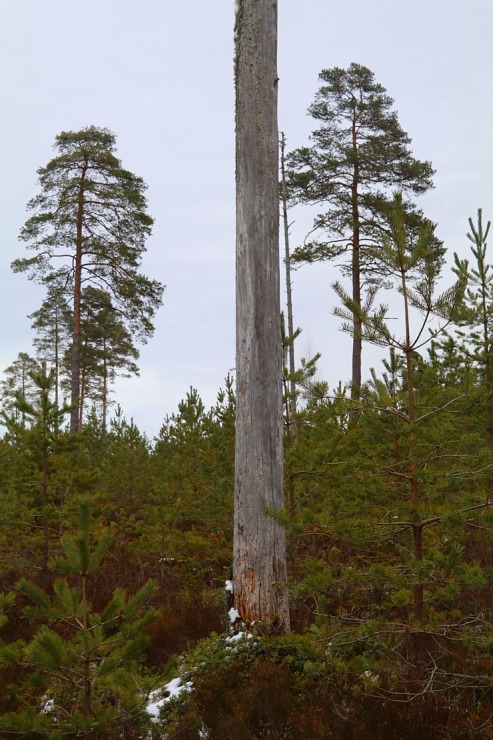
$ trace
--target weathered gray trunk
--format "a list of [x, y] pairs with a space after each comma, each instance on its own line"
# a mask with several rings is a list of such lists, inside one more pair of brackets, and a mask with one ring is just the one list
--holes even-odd
[[236, 160], [237, 236], [236, 298], [237, 304], [237, 344], [236, 349], [237, 393], [235, 483], [234, 561], [233, 576], [235, 606], [244, 622], [262, 621], [282, 631], [289, 631], [289, 615], [286, 576], [285, 532], [267, 512], [281, 509], [284, 504], [283, 477], [282, 358], [280, 315], [279, 217], [277, 95], [277, 3], [273, 0], [238, 0], [236, 19]]

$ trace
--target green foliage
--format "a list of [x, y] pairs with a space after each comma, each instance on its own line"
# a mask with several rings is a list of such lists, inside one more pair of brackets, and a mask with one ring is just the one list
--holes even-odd
[[[81, 376], [83, 381], [81, 407], [89, 401], [100, 410], [103, 425], [106, 429], [110, 399], [110, 391], [118, 374], [128, 377], [139, 372], [136, 362], [139, 357], [139, 352], [135, 346], [132, 336], [125, 323], [121, 310], [114, 306], [109, 292], [89, 285], [82, 292], [81, 325]], [[71, 348], [65, 354], [65, 364], [69, 369], [71, 362]], [[81, 416], [85, 409], [81, 408]]]
[[126, 722], [142, 713], [145, 678], [141, 673], [140, 666], [150, 639], [145, 632], [158, 615], [149, 605], [156, 588], [155, 582], [149, 581], [133, 595], [128, 596], [125, 589], [118, 587], [100, 611], [94, 610], [88, 598], [88, 576], [98, 572], [110, 541], [107, 533], [101, 534], [95, 545], [91, 545], [91, 530], [89, 504], [84, 502], [80, 504], [78, 532], [63, 539], [65, 559], [59, 562], [59, 568], [72, 576], [74, 585], [64, 578], [54, 581], [52, 595], [23, 578], [18, 585], [19, 593], [34, 605], [24, 607], [24, 616], [32, 622], [41, 622], [33, 636], [17, 647], [17, 651], [4, 651], [4, 660], [15, 663], [22, 669], [24, 676], [19, 682], [17, 712], [0, 715], [0, 727], [6, 731], [20, 731], [31, 718], [36, 705], [42, 712], [33, 727], [44, 735], [55, 736], [81, 731], [103, 733], [110, 727], [124, 727]]
[[[308, 636], [293, 635], [282, 638], [241, 639], [232, 643], [213, 636], [200, 644], [186, 656], [181, 672], [182, 682], [191, 679], [192, 687], [164, 704], [157, 727], [162, 735], [177, 733], [182, 737], [193, 738], [198, 736], [247, 738], [276, 737], [354, 738], [365, 737], [393, 738], [397, 736], [409, 740], [416, 736], [437, 737], [445, 730], [453, 734], [459, 726], [466, 734], [488, 717], [487, 694], [480, 687], [481, 679], [475, 689], [481, 700], [465, 714], [455, 702], [441, 702], [434, 692], [422, 692], [411, 702], [409, 693], [419, 685], [413, 664], [413, 645], [418, 637], [386, 630], [384, 623], [374, 621], [352, 630], [351, 636], [345, 639], [341, 625], [335, 626], [340, 640], [321, 641], [320, 634]], [[407, 693], [396, 690], [399, 670], [405, 672]], [[430, 669], [437, 673], [437, 666], [431, 662]], [[463, 691], [459, 705], [467, 692]]]
[[[350, 292], [337, 280], [334, 286], [345, 308], [343, 330], [349, 330], [353, 336], [351, 387], [353, 401], [358, 401], [362, 383], [362, 314], [370, 313], [378, 288], [388, 287], [389, 268], [383, 244], [388, 237], [395, 191], [400, 193], [403, 218], [408, 232], [416, 236], [427, 225], [423, 215], [413, 204], [412, 197], [423, 193], [432, 186], [433, 171], [430, 162], [421, 162], [411, 156], [409, 137], [401, 127], [391, 99], [369, 69], [353, 62], [347, 69], [335, 68], [321, 71], [322, 85], [309, 109], [310, 114], [321, 126], [311, 134], [312, 145], [295, 150], [288, 158], [288, 186], [293, 202], [313, 204], [324, 209], [315, 218], [312, 230], [302, 246], [293, 253], [293, 262], [312, 262], [337, 260], [344, 277], [350, 277]], [[374, 312], [373, 319], [377, 334], [385, 333], [383, 317]], [[440, 242], [435, 238], [436, 252], [444, 251]], [[352, 409], [351, 420], [356, 417]]]
[[6, 511], [11, 511], [11, 516], [5, 522], [5, 536], [12, 532], [12, 516], [21, 516], [16, 525], [21, 542], [26, 546], [25, 535], [29, 540], [29, 555], [32, 564], [43, 569], [45, 580], [48, 576], [50, 545], [59, 524], [59, 513], [57, 509], [56, 480], [52, 459], [62, 448], [60, 429], [64, 417], [71, 409], [66, 406], [58, 406], [52, 399], [55, 374], [47, 371], [46, 365], [43, 361], [35, 370], [29, 372], [30, 391], [27, 397], [18, 389], [12, 398], [12, 408], [18, 415], [9, 417], [4, 446], [4, 505]]
[[[102, 401], [105, 421], [108, 398], [108, 384], [122, 367], [135, 369], [136, 352], [132, 337], [145, 342], [153, 332], [153, 318], [162, 300], [163, 286], [156, 280], [149, 279], [139, 271], [146, 239], [151, 233], [153, 220], [146, 212], [145, 185], [142, 179], [123, 169], [115, 154], [115, 137], [109, 130], [91, 126], [76, 132], [61, 132], [54, 142], [59, 155], [38, 171], [41, 192], [28, 203], [28, 210], [32, 212], [21, 231], [20, 238], [36, 253], [34, 257], [16, 259], [12, 264], [13, 272], [26, 272], [31, 279], [44, 285], [50, 297], [72, 306], [70, 354], [70, 394], [72, 406], [71, 431], [77, 433], [82, 425], [84, 395], [87, 389], [87, 372], [95, 376], [95, 355], [99, 356], [103, 380]], [[37, 321], [41, 327], [45, 325], [48, 308], [45, 302]], [[66, 329], [63, 318], [54, 336], [59, 337], [58, 329]], [[58, 367], [60, 354], [57, 348], [54, 359]]]
[[[179, 412], [166, 419], [156, 442], [152, 462], [156, 482], [154, 497], [159, 509], [159, 518], [152, 533], [149, 527], [139, 543], [139, 548], [148, 549], [147, 537], [153, 537], [152, 550], [158, 547], [162, 558], [183, 558], [198, 568], [207, 567], [217, 556], [219, 551], [224, 563], [229, 565], [232, 529], [234, 428], [234, 393], [231, 379], [227, 377], [225, 390], [219, 393], [217, 404], [207, 413], [196, 390], [190, 389], [184, 401], [179, 404]], [[163, 537], [164, 522], [167, 529]]]
[[24, 658], [26, 662], [43, 671], [50, 672], [57, 671], [61, 667], [64, 656], [64, 643], [62, 637], [43, 625], [37, 633], [35, 637], [27, 647], [24, 654]]
[[123, 169], [115, 154], [115, 137], [109, 130], [92, 126], [77, 132], [63, 132], [56, 137], [55, 146], [59, 155], [38, 171], [41, 192], [29, 202], [28, 207], [33, 213], [22, 229], [20, 238], [38, 253], [33, 258], [21, 258], [13, 261], [14, 272], [28, 272], [29, 276], [50, 288], [55, 285], [60, 292], [62, 284], [73, 286], [72, 262], [70, 258], [64, 266], [56, 267], [52, 261], [59, 251], [73, 250], [75, 246], [76, 212], [73, 207], [74, 200], [83, 199], [85, 219], [83, 223], [87, 277], [91, 283], [104, 290], [109, 286], [115, 301], [124, 307], [124, 314], [133, 331], [145, 337], [152, 329], [151, 318], [160, 302], [162, 287], [157, 281], [151, 281], [140, 274], [138, 270], [146, 239], [151, 231], [153, 220], [146, 212], [145, 185], [142, 179]]
[[37, 361], [26, 353], [20, 352], [16, 360], [8, 367], [4, 371], [4, 377], [0, 384], [0, 393], [2, 401], [2, 412], [3, 422], [11, 426], [20, 421], [24, 423], [25, 419], [20, 409], [16, 408], [16, 399], [19, 394], [25, 399], [30, 400], [34, 398], [36, 394], [36, 389], [33, 382], [32, 373], [36, 373], [39, 369], [39, 365]]
[[[212, 410], [206, 410], [197, 391], [191, 390], [152, 445], [120, 411], [106, 432], [92, 424], [72, 442], [49, 431], [48, 457], [52, 495], [62, 482], [68, 494], [56, 500], [60, 513], [50, 540], [50, 571], [63, 574], [44, 583], [18, 561], [18, 598], [4, 600], [0, 652], [0, 679], [6, 688], [0, 703], [0, 729], [54, 737], [55, 719], [66, 734], [96, 733], [99, 737], [146, 732], [145, 695], [165, 682], [154, 673], [166, 665], [177, 667], [184, 682], [191, 681], [195, 689], [165, 703], [156, 732], [195, 737], [206, 728], [216, 737], [306, 736], [326, 737], [327, 727], [342, 738], [355, 721], [354, 738], [377, 732], [383, 737], [418, 737], [424, 723], [400, 702], [403, 696], [417, 696], [431, 726], [475, 728], [487, 719], [488, 689], [482, 678], [491, 671], [489, 624], [493, 512], [485, 505], [488, 452], [479, 427], [478, 377], [462, 371], [435, 344], [428, 360], [412, 354], [417, 418], [416, 455], [422, 518], [434, 521], [423, 529], [423, 560], [414, 561], [411, 522], [416, 510], [409, 504], [408, 481], [401, 476], [409, 462], [408, 382], [405, 364], [395, 349], [363, 390], [358, 423], [348, 423], [352, 403], [342, 387], [332, 390], [322, 381], [308, 381], [289, 455], [296, 501], [296, 511], [282, 514], [289, 542], [292, 623], [298, 634], [276, 639], [255, 635], [230, 642], [214, 633], [224, 625], [225, 598], [222, 589], [230, 565], [234, 434], [234, 393], [230, 378]], [[5, 477], [0, 484], [6, 508], [17, 527], [15, 501], [28, 509], [26, 460], [34, 473], [41, 446], [29, 439], [30, 429], [20, 427], [2, 439], [0, 461], [10, 473], [11, 494]], [[7, 555], [34, 537], [27, 528], [18, 546], [4, 527], [3, 552]], [[413, 613], [416, 583], [423, 583], [424, 615], [419, 625]], [[434, 696], [453, 696], [448, 714], [438, 708]], [[470, 689], [451, 683], [450, 675], [467, 675]], [[86, 670], [91, 683], [90, 712], [85, 705]], [[148, 604], [153, 598], [162, 606], [158, 618]], [[50, 698], [54, 703], [46, 714], [40, 711]], [[383, 724], [382, 706], [390, 725]]]
[[0, 630], [4, 627], [8, 620], [8, 617], [5, 611], [12, 607], [15, 597], [14, 593], [2, 594], [0, 592]]
[[[274, 515], [287, 532], [293, 635], [274, 639], [258, 631], [229, 640], [217, 633], [228, 625], [224, 582], [231, 574], [235, 393], [230, 376], [210, 410], [193, 387], [164, 423], [157, 439], [151, 442], [119, 408], [106, 429], [99, 414], [88, 415], [85, 429], [75, 437], [60, 432], [66, 410], [55, 400], [56, 376], [40, 363], [29, 376], [29, 394], [10, 397], [6, 433], [0, 441], [0, 573], [6, 590], [17, 584], [17, 597], [0, 595], [0, 734], [15, 733], [24, 737], [198, 736], [246, 738], [283, 737], [413, 738], [480, 734], [491, 716], [493, 524], [491, 497], [492, 452], [488, 441], [488, 360], [478, 312], [472, 308], [482, 290], [488, 298], [489, 276], [482, 282], [480, 266], [456, 262], [458, 283], [438, 296], [435, 289], [444, 255], [430, 224], [410, 228], [397, 196], [380, 247], [388, 287], [393, 283], [403, 305], [401, 325], [371, 301], [358, 306], [340, 286], [348, 329], [358, 315], [365, 338], [388, 347], [389, 353], [354, 399], [342, 382], [333, 387], [315, 375], [317, 357], [304, 361], [293, 377], [285, 370], [286, 403], [295, 380], [298, 405], [286, 453], [287, 509]], [[194, 688], [165, 703], [158, 725], [151, 724], [144, 711], [147, 696], [169, 680], [171, 670]], [[487, 227], [470, 223], [475, 260], [485, 248]], [[426, 327], [432, 312], [444, 323], [459, 320], [461, 334], [439, 335], [436, 323]], [[86, 326], [94, 358], [101, 349], [99, 327]], [[476, 271], [480, 283], [464, 293], [465, 278]], [[95, 314], [111, 305], [95, 291]], [[428, 341], [428, 355], [417, 352]], [[159, 615], [149, 604], [159, 603]]]
[[62, 537], [61, 544], [65, 555], [65, 559], [58, 562], [58, 568], [66, 573], [76, 575], [86, 576], [97, 569], [106, 553], [111, 541], [111, 532], [104, 532], [98, 541], [95, 547], [91, 551], [90, 542], [90, 509], [88, 500], [80, 502], [79, 517], [79, 530], [76, 536]]
[[[451, 321], [456, 318], [465, 288], [465, 280], [462, 276], [454, 285], [437, 296], [436, 291], [442, 265], [443, 249], [434, 236], [434, 225], [425, 221], [414, 239], [407, 229], [402, 194], [396, 194], [388, 218], [388, 233], [382, 237], [380, 259], [396, 289], [402, 296], [402, 326], [396, 331], [391, 330], [388, 318], [389, 307], [384, 304], [372, 311], [372, 299], [364, 306], [358, 306], [339, 283], [333, 284], [343, 306], [334, 311], [344, 322], [342, 328], [351, 333], [355, 332], [352, 319], [356, 314], [362, 325], [362, 336], [364, 340], [405, 353], [415, 352], [432, 340], [423, 333], [432, 317], [443, 319], [437, 329], [430, 327], [431, 338], [438, 336]], [[412, 306], [423, 318], [414, 335], [410, 336], [410, 310]]]
[[33, 320], [31, 325], [36, 334], [33, 343], [37, 353], [37, 357], [41, 362], [45, 362], [47, 367], [51, 368], [54, 375], [54, 401], [56, 406], [60, 406], [61, 387], [66, 369], [63, 365], [63, 359], [69, 349], [73, 324], [73, 318], [69, 304], [64, 296], [62, 291], [55, 288], [49, 288], [47, 297], [43, 302], [38, 310], [28, 317]]
[[[356, 173], [361, 215], [362, 239], [367, 250], [370, 243], [379, 244], [385, 225], [392, 191], [398, 189], [415, 194], [423, 193], [430, 187], [433, 171], [429, 162], [421, 162], [413, 158], [409, 148], [410, 140], [399, 124], [396, 112], [392, 110], [393, 102], [382, 86], [375, 81], [373, 73], [362, 65], [353, 63], [347, 69], [333, 68], [320, 73], [321, 86], [308, 112], [321, 126], [311, 134], [312, 146], [295, 150], [288, 158], [288, 183], [293, 199], [302, 202], [323, 203], [328, 206], [327, 212], [318, 215], [314, 225], [317, 232], [327, 234], [329, 239], [310, 242], [295, 252], [294, 259], [313, 261], [337, 257], [348, 249], [346, 237], [353, 227], [351, 212], [351, 189]], [[416, 222], [420, 217], [408, 203], [409, 220]], [[369, 268], [372, 251], [365, 265]]]

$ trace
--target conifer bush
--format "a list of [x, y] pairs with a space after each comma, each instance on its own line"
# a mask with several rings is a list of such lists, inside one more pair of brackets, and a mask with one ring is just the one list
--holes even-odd
[[92, 543], [89, 505], [87, 501], [80, 503], [78, 531], [61, 539], [65, 557], [57, 563], [58, 570], [66, 574], [65, 578], [56, 579], [48, 591], [22, 578], [16, 589], [27, 602], [23, 612], [24, 618], [37, 627], [31, 639], [18, 641], [2, 649], [2, 663], [19, 668], [17, 675], [22, 677], [14, 708], [0, 716], [0, 727], [6, 732], [23, 732], [26, 725], [43, 736], [56, 737], [64, 734], [87, 737], [103, 737], [141, 715], [145, 701], [145, 681], [140, 668], [149, 639], [145, 629], [156, 619], [156, 611], [148, 606], [156, 585], [150, 580], [137, 593], [129, 596], [123, 588], [116, 589], [100, 611], [95, 611], [88, 597], [88, 582], [97, 572], [110, 544], [110, 532], [104, 532]]

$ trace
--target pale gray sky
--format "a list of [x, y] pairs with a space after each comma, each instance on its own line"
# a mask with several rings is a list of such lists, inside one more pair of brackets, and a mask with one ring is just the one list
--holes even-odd
[[[234, 366], [234, 175], [233, 0], [13, 0], [0, 0], [0, 117], [2, 190], [0, 228], [0, 370], [12, 362], [20, 351], [31, 351], [31, 329], [27, 315], [39, 307], [44, 291], [9, 270], [12, 259], [24, 255], [24, 245], [16, 240], [26, 217], [25, 204], [37, 193], [36, 170], [50, 160], [54, 138], [61, 130], [76, 130], [88, 125], [109, 127], [117, 136], [118, 154], [124, 166], [144, 178], [148, 185], [149, 211], [157, 221], [142, 269], [167, 285], [153, 340], [141, 350], [141, 378], [119, 381], [117, 395], [125, 413], [152, 437], [157, 434], [165, 414], [173, 412], [191, 384], [198, 389], [207, 405], [212, 404], [227, 372]], [[279, 0], [279, 126], [286, 132], [289, 149], [306, 144], [313, 121], [305, 114], [317, 88], [320, 69], [357, 62], [368, 66], [394, 99], [401, 124], [412, 138], [414, 155], [431, 161], [436, 169], [435, 190], [419, 201], [427, 216], [438, 223], [438, 234], [452, 251], [466, 251], [467, 220], [480, 207], [493, 218], [493, 96], [493, 2], [487, 0], [364, 0]], [[297, 355], [321, 351], [320, 374], [334, 384], [350, 375], [350, 339], [338, 332], [338, 322], [330, 314], [335, 300], [329, 283], [337, 276], [334, 266], [307, 266], [297, 271], [294, 284], [295, 322], [303, 328]], [[292, 237], [293, 247], [303, 240], [312, 218], [297, 209]]]

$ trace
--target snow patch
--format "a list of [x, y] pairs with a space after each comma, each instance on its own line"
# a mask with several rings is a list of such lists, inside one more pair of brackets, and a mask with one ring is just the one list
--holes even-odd
[[234, 624], [236, 621], [241, 619], [240, 615], [238, 611], [232, 607], [229, 611], [228, 613], [231, 624]]
[[55, 703], [53, 699], [50, 699], [46, 700], [42, 707], [40, 711], [43, 714], [47, 714], [52, 713], [55, 707]]
[[252, 639], [253, 635], [250, 633], [243, 631], [241, 631], [226, 638], [224, 639], [228, 643], [232, 643], [241, 641], [243, 639]]
[[233, 594], [233, 585], [232, 581], [228, 580], [226, 580], [225, 583], [225, 591], [230, 593]]
[[[152, 692], [149, 696], [149, 702], [146, 708], [147, 713], [152, 717], [154, 721], [159, 719], [160, 708], [168, 701], [178, 696], [184, 691], [190, 692], [192, 688], [192, 682], [182, 683], [181, 678], [177, 678], [173, 679], [163, 687]], [[163, 693], [167, 693], [167, 696], [163, 696]]]
[[376, 683], [379, 679], [379, 675], [374, 673], [370, 670], [366, 670], [360, 677], [366, 679], [372, 683]]

